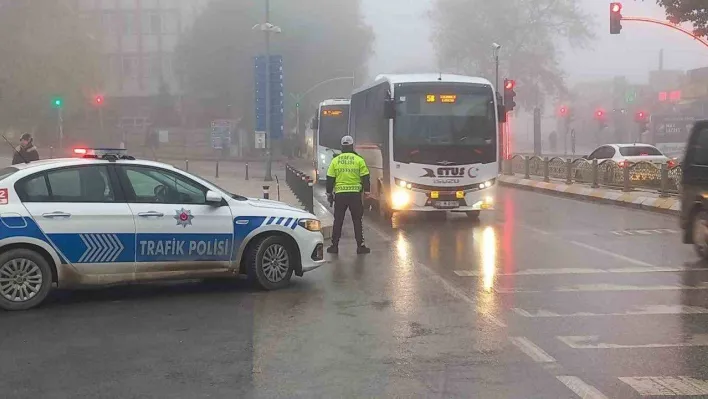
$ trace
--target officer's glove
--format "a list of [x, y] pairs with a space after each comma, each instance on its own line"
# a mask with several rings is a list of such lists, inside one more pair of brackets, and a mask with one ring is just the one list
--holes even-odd
[[334, 202], [334, 194], [332, 193], [327, 193], [327, 199], [330, 206], [331, 207], [333, 206]]

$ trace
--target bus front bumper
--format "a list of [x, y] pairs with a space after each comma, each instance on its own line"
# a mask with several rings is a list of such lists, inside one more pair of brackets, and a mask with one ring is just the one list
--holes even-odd
[[406, 190], [398, 187], [393, 191], [390, 203], [393, 211], [429, 212], [444, 211], [462, 212], [494, 210], [496, 195], [496, 187], [493, 186], [486, 189], [463, 193], [426, 192]]

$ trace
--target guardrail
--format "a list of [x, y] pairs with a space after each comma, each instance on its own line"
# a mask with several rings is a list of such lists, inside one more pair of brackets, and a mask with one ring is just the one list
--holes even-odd
[[314, 192], [313, 188], [314, 184], [314, 180], [308, 175], [287, 164], [286, 167], [286, 183], [290, 188], [298, 199], [304, 206], [305, 210], [311, 213], [314, 213]]
[[663, 196], [679, 193], [682, 176], [682, 170], [680, 165], [670, 167], [666, 163], [659, 166], [648, 162], [616, 162], [612, 160], [587, 160], [583, 158], [526, 156], [522, 155], [515, 155], [510, 159], [504, 160], [503, 173], [507, 175], [523, 174], [524, 178], [528, 179], [532, 176], [541, 176], [546, 183], [552, 179], [563, 179], [566, 184], [581, 183], [589, 184], [594, 188], [604, 186], [621, 189], [626, 192], [636, 189], [641, 189], [658, 191]]

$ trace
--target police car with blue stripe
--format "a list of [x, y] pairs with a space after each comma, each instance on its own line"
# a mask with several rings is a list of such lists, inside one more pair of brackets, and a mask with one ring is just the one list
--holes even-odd
[[312, 214], [276, 201], [251, 199], [230, 193], [205, 180], [166, 164], [134, 159], [121, 150], [77, 149], [78, 158], [44, 160], [0, 169], [0, 309], [23, 310], [39, 305], [53, 287], [68, 288], [168, 279], [205, 278], [231, 274], [244, 274], [262, 289], [277, 289], [287, 285], [293, 273], [299, 276], [323, 264], [323, 237], [320, 231], [320, 221]]

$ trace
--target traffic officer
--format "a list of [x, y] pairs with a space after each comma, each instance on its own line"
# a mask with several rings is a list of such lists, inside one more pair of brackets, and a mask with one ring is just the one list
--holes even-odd
[[349, 209], [354, 227], [355, 236], [357, 244], [357, 254], [363, 254], [370, 253], [370, 249], [364, 245], [362, 218], [364, 210], [362, 192], [368, 197], [370, 190], [370, 176], [368, 168], [363, 158], [354, 151], [354, 139], [350, 136], [344, 136], [341, 140], [341, 153], [333, 159], [328, 168], [326, 186], [327, 196], [331, 203], [334, 198], [334, 222], [332, 236], [332, 245], [327, 249], [327, 253], [337, 254], [343, 222], [347, 209]]

